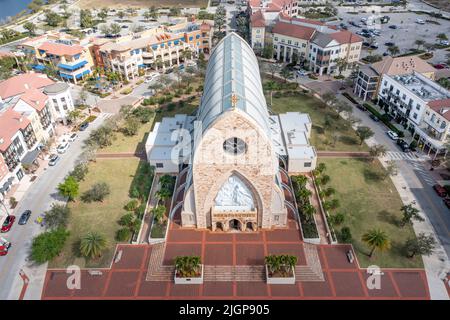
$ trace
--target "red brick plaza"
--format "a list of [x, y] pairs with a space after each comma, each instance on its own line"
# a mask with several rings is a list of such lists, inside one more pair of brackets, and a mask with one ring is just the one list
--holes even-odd
[[[111, 268], [101, 270], [103, 275], [90, 275], [87, 270], [82, 270], [80, 290], [67, 290], [66, 281], [69, 276], [64, 270], [48, 270], [41, 299], [219, 299], [429, 299], [429, 294], [425, 271], [416, 269], [385, 269], [381, 279], [381, 290], [368, 290], [366, 284], [367, 274], [365, 269], [359, 268], [357, 261], [349, 263], [345, 253], [352, 248], [348, 245], [318, 245], [317, 250], [324, 276], [324, 281], [299, 281], [294, 285], [268, 285], [263, 281], [205, 281], [203, 285], [175, 285], [172, 280], [146, 281], [151, 254], [154, 247], [150, 245], [120, 245], [117, 250], [122, 250], [122, 256], [119, 262], [112, 264]], [[286, 253], [296, 255], [300, 266], [306, 264], [304, 246], [296, 222], [291, 220], [288, 228], [252, 233], [213, 233], [207, 230], [188, 230], [180, 228], [176, 216], [170, 226], [163, 259], [163, 265], [171, 265], [175, 256], [195, 254], [201, 256], [203, 264], [226, 266], [263, 265], [265, 255]]]

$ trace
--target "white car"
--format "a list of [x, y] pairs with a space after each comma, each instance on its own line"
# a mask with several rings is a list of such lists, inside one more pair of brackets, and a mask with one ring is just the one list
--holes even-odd
[[188, 61], [184, 64], [188, 67], [195, 67], [196, 66], [196, 62], [194, 61]]
[[74, 142], [76, 140], [77, 136], [76, 132], [75, 134], [74, 132], [73, 134], [69, 136], [68, 141], [70, 142]]
[[69, 144], [70, 143], [66, 142], [61, 144], [57, 146], [57, 152], [61, 154], [66, 152], [69, 147]]
[[387, 131], [387, 135], [393, 140], [398, 140], [399, 136], [398, 138], [398, 134], [392, 131]]
[[447, 46], [449, 45], [449, 41], [447, 40], [440, 40], [439, 43], [440, 45]]
[[416, 23], [419, 24], [424, 25], [425, 23], [425, 21], [421, 19], [417, 18], [419, 19], [416, 19]]
[[147, 76], [146, 75], [145, 83], [149, 83], [155, 79], [160, 76], [160, 74], [155, 72], [156, 73], [152, 73]]

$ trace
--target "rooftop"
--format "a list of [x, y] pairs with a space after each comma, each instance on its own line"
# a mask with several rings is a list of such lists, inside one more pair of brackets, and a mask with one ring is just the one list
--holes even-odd
[[82, 53], [84, 49], [82, 46], [78, 45], [72, 45], [63, 43], [53, 42], [47, 41], [38, 47], [38, 50], [42, 50], [49, 54], [55, 55], [58, 56], [73, 56]]
[[69, 87], [70, 86], [66, 83], [62, 82], [58, 82], [45, 87], [44, 92], [46, 94], [57, 94], [62, 92], [68, 89]]
[[25, 129], [30, 122], [27, 118], [23, 117], [20, 113], [13, 110], [9, 108], [0, 114], [0, 151], [5, 152], [12, 142], [12, 139], [17, 132], [21, 129]]
[[40, 111], [44, 108], [48, 98], [46, 95], [37, 89], [32, 88], [23, 94], [20, 98], [22, 100], [32, 107], [38, 111]]
[[387, 56], [383, 58], [383, 60], [375, 63], [371, 66], [378, 74], [397, 75], [409, 74], [414, 72], [423, 73], [433, 73], [437, 70], [432, 67], [432, 66], [422, 59], [417, 56], [395, 57]]
[[54, 83], [54, 81], [48, 78], [46, 75], [32, 72], [27, 73], [18, 75], [10, 78], [0, 83], [0, 98], [5, 99], [19, 95], [32, 88], [39, 89], [50, 85]]
[[450, 92], [431, 80], [417, 73], [405, 75], [399, 75], [392, 77], [394, 80], [423, 100], [427, 102], [438, 100], [444, 100], [450, 98]]

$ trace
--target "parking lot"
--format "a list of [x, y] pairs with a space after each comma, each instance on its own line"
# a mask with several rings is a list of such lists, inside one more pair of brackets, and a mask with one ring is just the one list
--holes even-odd
[[[437, 42], [436, 36], [441, 33], [450, 34], [450, 21], [442, 19], [436, 19], [424, 14], [408, 13], [380, 13], [378, 17], [385, 16], [389, 16], [390, 20], [387, 24], [380, 24], [378, 19], [372, 28], [380, 30], [380, 36], [375, 36], [375, 41], [378, 45], [378, 49], [374, 49], [372, 53], [381, 55], [388, 50], [385, 42], [393, 42], [400, 50], [400, 54], [407, 53], [412, 48], [417, 48], [415, 41], [419, 39], [423, 40], [427, 43], [436, 44]], [[339, 16], [343, 19], [332, 24], [338, 25], [343, 22], [348, 28], [348, 30], [355, 33], [364, 29], [370, 28], [360, 22], [361, 18], [367, 18], [372, 15], [369, 13], [362, 13], [354, 14], [340, 10]], [[444, 49], [435, 49], [433, 58], [428, 61], [431, 63], [440, 63], [446, 61], [446, 54], [450, 53]], [[416, 23], [417, 19], [428, 20], [432, 20], [440, 24], [427, 22], [423, 25]], [[369, 55], [368, 49], [363, 49], [361, 56], [364, 57]], [[360, 24], [361, 28], [356, 27], [349, 24], [350, 21], [356, 22]], [[392, 29], [388, 27], [392, 25], [396, 25], [397, 29]]]

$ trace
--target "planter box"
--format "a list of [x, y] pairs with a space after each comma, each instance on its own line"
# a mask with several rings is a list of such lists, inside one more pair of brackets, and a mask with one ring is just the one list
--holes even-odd
[[267, 284], [295, 284], [296, 280], [295, 273], [294, 271], [291, 277], [269, 277], [268, 265], [265, 265], [266, 276], [266, 280]]
[[175, 269], [175, 271], [174, 280], [175, 284], [203, 284], [203, 265], [201, 265], [201, 275], [198, 277], [187, 278], [181, 277], [177, 277], [177, 273]]

